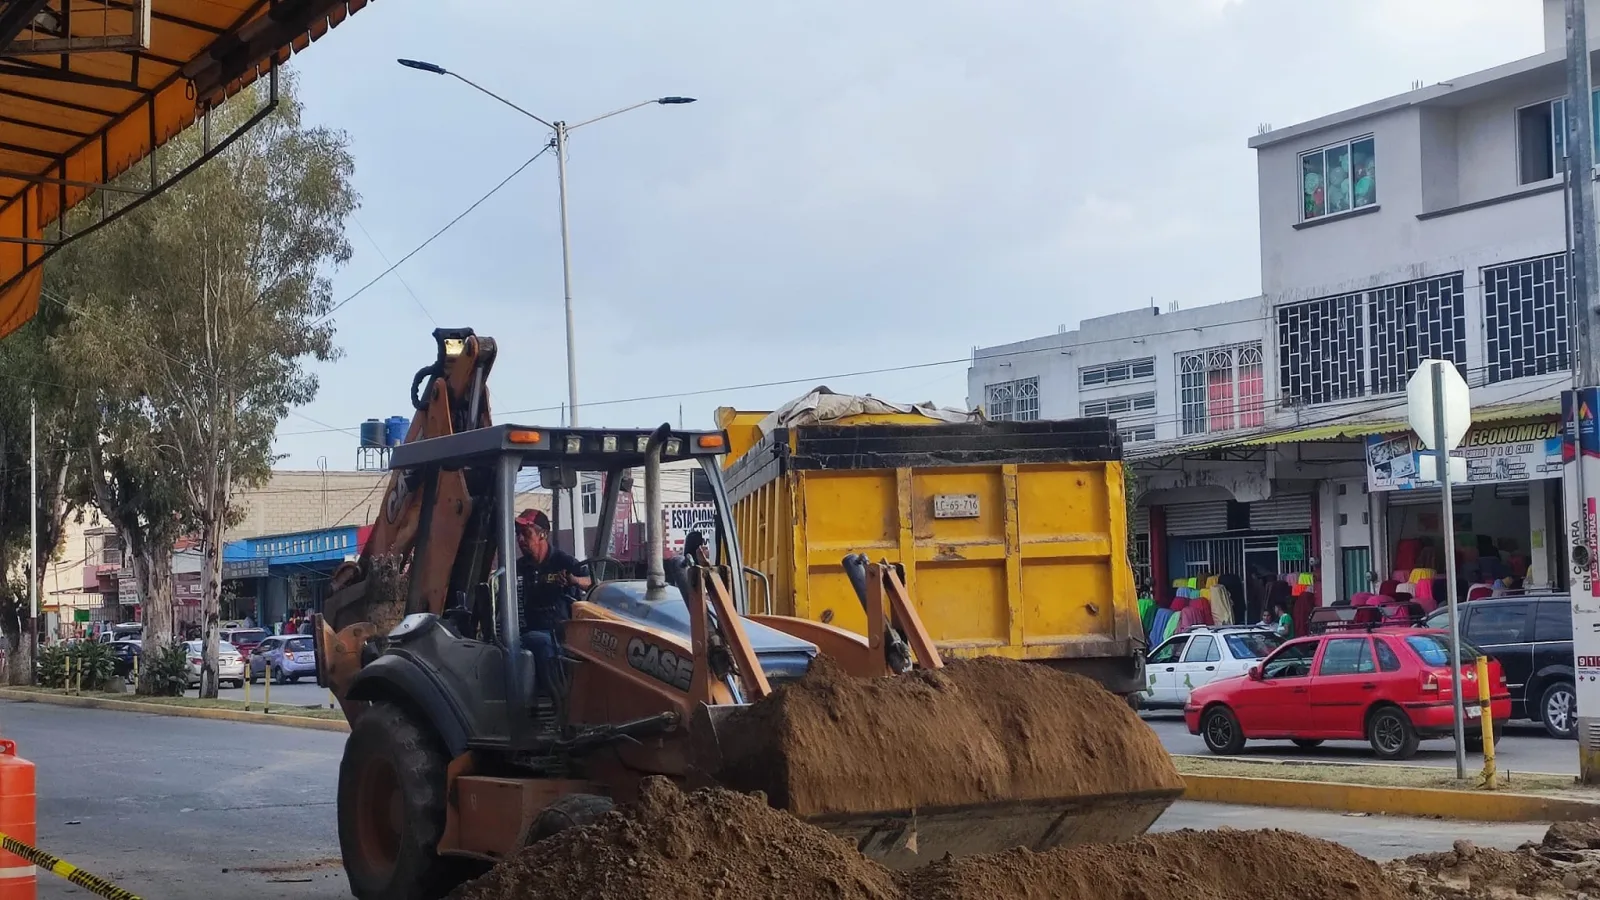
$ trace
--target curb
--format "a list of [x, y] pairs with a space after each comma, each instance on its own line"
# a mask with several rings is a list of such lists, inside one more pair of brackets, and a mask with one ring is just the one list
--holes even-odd
[[1429, 788], [1409, 788], [1233, 776], [1183, 775], [1186, 785], [1184, 800], [1242, 805], [1490, 822], [1544, 822], [1600, 819], [1600, 802], [1560, 797], [1500, 792], [1461, 791]]
[[306, 716], [278, 715], [229, 709], [189, 707], [92, 697], [43, 694], [27, 691], [0, 689], [0, 700], [29, 703], [140, 713], [167, 716], [270, 725], [342, 733], [348, 733], [349, 725], [345, 720], [311, 718]]

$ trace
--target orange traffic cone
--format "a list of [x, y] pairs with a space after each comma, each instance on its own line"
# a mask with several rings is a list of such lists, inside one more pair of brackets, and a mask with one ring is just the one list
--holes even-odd
[[[15, 741], [0, 739], [0, 832], [33, 846], [36, 841], [36, 824], [35, 767], [33, 763], [17, 756]], [[8, 852], [0, 851], [0, 900], [35, 900], [37, 882], [36, 867], [29, 862]]]

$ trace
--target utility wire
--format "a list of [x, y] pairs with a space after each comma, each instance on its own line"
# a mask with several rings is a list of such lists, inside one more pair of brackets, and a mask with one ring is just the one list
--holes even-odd
[[[396, 273], [396, 277], [419, 308], [437, 329], [438, 323], [426, 306], [402, 275]], [[386, 264], [393, 265], [387, 256], [358, 217], [352, 214], [352, 220], [367, 239], [382, 261]]]

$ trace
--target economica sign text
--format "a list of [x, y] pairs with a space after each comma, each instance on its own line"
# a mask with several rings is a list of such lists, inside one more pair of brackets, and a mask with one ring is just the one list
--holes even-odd
[[[1467, 484], [1507, 483], [1560, 478], [1563, 470], [1561, 425], [1557, 420], [1530, 423], [1478, 425], [1469, 430], [1460, 447], [1450, 455], [1467, 460]], [[1389, 491], [1436, 487], [1438, 483], [1420, 481], [1420, 455], [1432, 452], [1422, 449], [1415, 435], [1407, 434], [1369, 435], [1366, 440], [1366, 450], [1369, 491]]]

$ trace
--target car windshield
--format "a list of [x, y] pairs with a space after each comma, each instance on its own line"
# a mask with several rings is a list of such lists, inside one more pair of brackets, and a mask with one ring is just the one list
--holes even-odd
[[[1447, 635], [1422, 634], [1406, 636], [1406, 643], [1427, 666], [1448, 667], [1450, 663], [1450, 642]], [[1463, 640], [1461, 645], [1463, 661], [1470, 661], [1486, 655], [1483, 651], [1468, 641]]]
[[285, 648], [289, 651], [299, 652], [306, 651], [314, 651], [314, 645], [313, 639], [309, 637], [301, 637], [289, 640]]
[[255, 630], [241, 630], [230, 632], [229, 639], [236, 643], [258, 643], [266, 637], [266, 631], [257, 629]]
[[1265, 632], [1243, 632], [1245, 633], [1229, 634], [1224, 637], [1235, 659], [1257, 659], [1264, 658], [1283, 643], [1284, 639], [1276, 634]]

